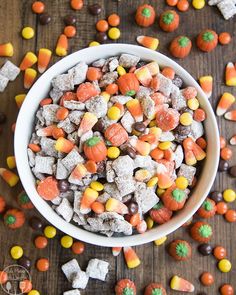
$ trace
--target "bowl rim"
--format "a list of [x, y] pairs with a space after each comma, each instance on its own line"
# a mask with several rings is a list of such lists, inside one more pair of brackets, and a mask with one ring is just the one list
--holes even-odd
[[[117, 43], [115, 44], [109, 44], [86, 48], [73, 53], [67, 56], [51, 66], [35, 83], [29, 91], [20, 110], [17, 119], [14, 140], [14, 148], [18, 173], [23, 186], [26, 192], [41, 215], [57, 228], [63, 232], [75, 238], [94, 245], [110, 247], [119, 246], [133, 246], [147, 243], [167, 235], [174, 231], [188, 221], [198, 209], [206, 197], [214, 181], [218, 169], [219, 153], [219, 132], [214, 112], [204, 92], [194, 78], [185, 69], [172, 59], [160, 53], [140, 46], [128, 44]], [[35, 188], [29, 188], [28, 169], [30, 169], [32, 178], [33, 176], [27, 160], [27, 164], [22, 158], [22, 153], [25, 154], [27, 147], [20, 145], [22, 134], [22, 126], [24, 126], [25, 115], [29, 113], [30, 106], [34, 90], [40, 87], [42, 81], [48, 76], [54, 77], [53, 73], [61, 67], [63, 68], [62, 74], [68, 69], [65, 65], [73, 61], [75, 66], [78, 62], [80, 55], [86, 54], [92, 57], [94, 52], [98, 50], [101, 54], [100, 58], [107, 57], [106, 51], [114, 50], [123, 53], [129, 52], [140, 56], [149, 54], [156, 57], [156, 60], [161, 59], [165, 63], [173, 67], [177, 72], [181, 72], [185, 79], [191, 80], [191, 86], [196, 87], [197, 91], [207, 108], [207, 118], [211, 123], [211, 133], [214, 133], [215, 145], [216, 151], [211, 173], [208, 173], [208, 184], [204, 192], [195, 205], [187, 212], [183, 212], [183, 218], [177, 222], [173, 222], [173, 217], [169, 222], [150, 230], [142, 234], [118, 237], [108, 237], [93, 233], [83, 229], [76, 225], [67, 222], [52, 209], [50, 205], [39, 196]]]

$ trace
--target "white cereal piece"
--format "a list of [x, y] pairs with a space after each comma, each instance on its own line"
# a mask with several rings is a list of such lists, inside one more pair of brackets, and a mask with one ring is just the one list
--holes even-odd
[[104, 98], [103, 96], [97, 96], [93, 98], [86, 101], [85, 104], [87, 110], [92, 113], [96, 115], [97, 118], [100, 118], [105, 116], [107, 112], [107, 103]]
[[84, 62], [79, 62], [75, 67], [71, 68], [68, 72], [68, 74], [71, 74], [73, 78], [73, 84], [76, 85], [83, 83], [86, 79], [87, 69], [88, 71], [88, 65]]
[[160, 81], [159, 91], [163, 93], [166, 97], [169, 97], [171, 93], [172, 87], [172, 81], [168, 78], [167, 78], [163, 75], [159, 73], [158, 76], [158, 77]]
[[106, 178], [109, 183], [115, 182], [114, 181], [114, 180], [116, 176], [115, 172], [112, 168], [112, 163], [114, 162], [110, 161], [107, 161], [106, 164], [106, 170], [105, 168], [106, 174]]
[[145, 156], [137, 155], [134, 160], [134, 169], [139, 168], [145, 168], [150, 167], [152, 162], [152, 158], [149, 156]]
[[105, 281], [106, 277], [106, 276], [108, 272], [109, 263], [105, 261], [101, 260], [95, 258], [90, 260], [86, 269], [86, 272], [89, 277], [100, 280]]
[[45, 105], [43, 106], [42, 115], [44, 118], [47, 126], [51, 125], [56, 122], [58, 122], [58, 120], [56, 116], [56, 114], [57, 110], [61, 107], [59, 105], [53, 104], [48, 104], [50, 105]]
[[47, 157], [36, 155], [35, 160], [35, 172], [38, 173], [42, 173], [52, 175], [53, 173], [53, 167], [55, 160], [55, 158], [54, 157], [50, 157], [46, 156]]
[[225, 19], [227, 20], [234, 16], [236, 13], [236, 8], [235, 3], [231, 0], [225, 0], [221, 1], [221, 2], [217, 4], [217, 6], [220, 11]]
[[74, 147], [71, 151], [71, 152], [67, 154], [67, 156], [62, 159], [61, 162], [68, 171], [70, 174], [74, 168], [80, 163], [84, 163], [85, 160], [84, 159], [79, 153], [77, 147]]
[[123, 197], [122, 198], [122, 202], [125, 203], [131, 200], [133, 196], [132, 194], [129, 194]]
[[134, 192], [135, 190], [135, 182], [133, 178], [132, 174], [130, 175], [126, 175], [120, 176], [115, 178], [115, 182], [120, 193], [121, 197], [122, 197], [129, 194]]
[[61, 192], [59, 196], [59, 197], [63, 198], [67, 198], [70, 202], [73, 202], [74, 198], [74, 192], [71, 190], [69, 190], [65, 192]]
[[20, 73], [20, 69], [10, 61], [8, 60], [7, 60], [0, 70], [0, 75], [4, 76], [5, 77], [9, 80], [12, 81], [14, 81], [19, 74]]
[[187, 107], [187, 105], [186, 100], [182, 94], [182, 90], [181, 92], [178, 87], [176, 85], [172, 84], [171, 102], [173, 108], [177, 110], [180, 110], [186, 107]]
[[90, 130], [88, 131], [81, 136], [80, 139], [79, 148], [78, 148], [80, 153], [81, 152], [83, 151], [83, 146], [86, 141], [87, 140], [92, 137], [93, 137], [93, 132], [94, 131]]
[[75, 131], [76, 129], [76, 128], [75, 124], [71, 123], [69, 118], [68, 117], [64, 120], [59, 122], [57, 125], [58, 128], [62, 128], [67, 134], [69, 134]]
[[128, 54], [124, 53], [123, 55], [122, 53], [119, 59], [119, 65], [125, 68], [129, 68], [138, 65], [136, 64], [140, 61], [140, 57], [130, 54]]
[[68, 74], [62, 74], [57, 76], [53, 78], [51, 84], [52, 82], [52, 87], [56, 88], [62, 91], [67, 91], [74, 90], [73, 75], [72, 73]]
[[79, 110], [81, 111], [85, 109], [85, 104], [79, 101], [71, 100], [69, 101], [64, 101], [63, 106], [64, 104], [64, 107], [70, 110]]
[[74, 213], [73, 217], [73, 221], [78, 224], [78, 225], [83, 226], [87, 224], [87, 221], [83, 214], [79, 212], [80, 213]]
[[115, 120], [111, 120], [106, 116], [102, 118], [99, 119], [101, 120], [105, 130], [107, 128], [114, 123], [118, 122]]
[[159, 198], [158, 197], [155, 193], [153, 189], [153, 188], [146, 187], [145, 183], [138, 183], [138, 184], [135, 191], [134, 196], [135, 201], [137, 202], [142, 213], [144, 214], [150, 210], [153, 206], [159, 202]]
[[208, 5], [212, 6], [216, 5], [222, 1], [223, 0], [209, 0], [208, 3]]
[[110, 102], [115, 103], [117, 102], [123, 105], [125, 104], [131, 99], [130, 96], [118, 95], [114, 95], [116, 96], [112, 96], [109, 101]]
[[93, 181], [96, 181], [98, 178], [98, 176], [96, 175], [87, 174], [84, 178], [83, 176], [82, 183], [83, 181], [83, 186], [87, 186], [91, 184], [90, 183]]
[[191, 129], [189, 137], [191, 137], [195, 140], [196, 140], [204, 134], [204, 130], [203, 125], [201, 122], [196, 122], [198, 121], [193, 120], [191, 125]]
[[8, 78], [7, 78], [4, 76], [0, 74], [0, 92], [3, 92], [7, 86], [9, 81]]
[[84, 112], [83, 111], [75, 110], [73, 111], [71, 111], [68, 116], [69, 120], [76, 125], [79, 126], [79, 125], [84, 114]]
[[87, 218], [87, 223], [88, 221], [89, 226], [91, 226], [92, 231], [99, 231], [97, 232], [104, 231], [110, 231], [110, 226], [108, 222], [104, 222], [103, 220], [98, 217], [100, 216], [92, 218], [91, 217]]
[[58, 154], [56, 150], [55, 149], [55, 145], [56, 141], [52, 139], [46, 137], [42, 137], [40, 141], [41, 150], [43, 154], [48, 156], [57, 157]]
[[105, 183], [104, 186], [104, 192], [105, 192], [114, 198], [121, 201], [122, 199], [122, 198], [118, 189], [115, 183]]
[[114, 159], [112, 167], [115, 172], [117, 176], [132, 175], [133, 175], [134, 163], [134, 162], [130, 156], [126, 155], [127, 156], [121, 156], [115, 160]]
[[60, 159], [59, 158], [57, 162], [56, 173], [56, 179], [60, 180], [62, 179], [66, 179], [69, 175], [69, 173], [65, 166], [62, 164], [62, 160]]
[[40, 124], [42, 127], [45, 123], [45, 120], [43, 116], [43, 110], [41, 107], [36, 113], [36, 117], [38, 120], [37, 124]]
[[80, 210], [80, 206], [81, 200], [83, 196], [83, 193], [80, 191], [74, 191], [74, 197], [73, 208], [74, 212], [78, 214], [81, 213]]
[[172, 131], [165, 131], [167, 132], [162, 132], [161, 137], [160, 135], [159, 141], [163, 142], [167, 141], [171, 141], [175, 140], [175, 136], [174, 136]]
[[36, 172], [35, 173], [35, 169], [33, 166], [32, 171], [32, 172], [36, 178], [36, 179], [41, 180], [45, 179], [45, 178], [44, 174]]
[[153, 99], [148, 95], [144, 96], [143, 96], [139, 98], [142, 108], [144, 114], [148, 119], [152, 119], [156, 111], [155, 107], [155, 103]]
[[189, 186], [190, 185], [191, 185], [194, 178], [195, 172], [196, 174], [196, 169], [195, 167], [184, 164], [181, 164], [180, 168], [177, 174], [177, 176], [183, 176], [187, 178]]
[[30, 167], [34, 167], [35, 165], [35, 153], [29, 148], [27, 148], [27, 151], [29, 162]]
[[154, 91], [150, 88], [142, 86], [141, 85], [135, 96], [138, 100], [139, 99], [146, 96], [151, 95], [153, 92]]
[[112, 219], [110, 222], [109, 220], [110, 230], [113, 233], [123, 233], [125, 235], [131, 235], [132, 233], [132, 225], [128, 222], [125, 220], [116, 219]]
[[116, 81], [118, 77], [118, 73], [115, 71], [113, 72], [109, 72], [104, 75], [103, 76], [99, 82], [99, 86], [101, 87], [105, 87], [110, 84], [111, 84], [115, 81]]
[[107, 202], [106, 201], [110, 198], [111, 198], [111, 195], [106, 192], [104, 192], [104, 193], [98, 196], [97, 201], [103, 203], [103, 204]]
[[59, 206], [62, 200], [63, 199], [59, 196], [57, 197], [52, 200], [51, 201], [52, 204], [58, 206]]
[[73, 214], [73, 209], [69, 201], [65, 198], [63, 198], [62, 202], [60, 204], [55, 210], [58, 214], [62, 216], [67, 222], [70, 222], [72, 218]]
[[114, 72], [112, 71], [116, 70], [119, 65], [118, 59], [116, 58], [112, 58], [109, 62], [108, 64], [109, 72]]
[[67, 139], [69, 140], [76, 145], [78, 145], [79, 141], [78, 132], [76, 131], [70, 134], [68, 134]]
[[121, 120], [121, 123], [124, 128], [125, 128], [128, 133], [131, 133], [132, 131], [132, 127], [135, 122], [134, 118], [133, 117], [129, 111], [127, 110], [124, 114]]
[[101, 68], [105, 65], [106, 59], [102, 58], [98, 60], [97, 60], [94, 62], [92, 64], [93, 67]]
[[79, 272], [77, 272], [73, 278], [72, 283], [72, 288], [74, 288], [85, 289], [88, 283], [89, 277], [86, 273], [87, 272], [81, 271]]
[[71, 290], [64, 292], [63, 291], [63, 295], [81, 295], [80, 291], [77, 289], [73, 289], [75, 290]]
[[73, 259], [69, 261], [61, 266], [61, 268], [64, 274], [69, 282], [72, 282], [73, 278], [77, 273], [81, 271], [80, 267], [76, 259]]
[[178, 169], [181, 165], [184, 159], [184, 155], [182, 146], [180, 145], [178, 145], [174, 153], [175, 155], [175, 160], [174, 158], [175, 164], [175, 169]]
[[49, 94], [53, 101], [53, 103], [58, 103], [58, 102], [63, 95], [63, 93], [60, 89], [54, 88], [53, 87]]
[[115, 212], [106, 212], [99, 214], [99, 218], [103, 220], [116, 219], [120, 220], [124, 220], [124, 217], [121, 215]]

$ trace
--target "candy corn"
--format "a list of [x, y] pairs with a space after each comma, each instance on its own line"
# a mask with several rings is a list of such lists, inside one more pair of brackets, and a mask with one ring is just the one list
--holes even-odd
[[231, 106], [235, 101], [235, 97], [231, 94], [227, 92], [225, 92], [220, 99], [220, 100], [217, 106], [216, 112], [217, 116], [222, 116]]
[[172, 185], [174, 181], [171, 177], [168, 171], [164, 165], [162, 164], [161, 163], [158, 167], [157, 172], [158, 184], [159, 188], [164, 189], [168, 188]]
[[106, 206], [106, 211], [111, 212], [115, 212], [123, 215], [128, 213], [128, 207], [124, 204], [118, 200], [113, 198], [109, 198], [106, 203], [105, 208]]
[[61, 56], [65, 56], [67, 55], [68, 45], [68, 40], [66, 36], [67, 35], [61, 34], [58, 39], [55, 52], [56, 52], [56, 55]]
[[44, 48], [42, 48], [39, 50], [38, 57], [38, 69], [39, 73], [43, 73], [47, 68], [49, 64], [51, 59], [52, 51], [48, 49]]
[[90, 188], [86, 188], [84, 192], [82, 197], [80, 206], [80, 210], [82, 214], [86, 214], [90, 212], [91, 210], [91, 206], [95, 200], [96, 200], [98, 196], [98, 192]]
[[74, 144], [70, 141], [62, 137], [61, 137], [59, 138], [58, 138], [55, 145], [55, 149], [59, 152], [69, 153], [73, 148], [74, 146]]
[[225, 116], [225, 119], [232, 121], [236, 121], [236, 110], [232, 110], [232, 111], [225, 113], [224, 118]]
[[8, 158], [7, 156], [6, 162], [7, 160], [7, 165], [9, 169], [14, 169], [16, 167], [16, 163], [15, 158], [14, 156], [9, 156]]
[[82, 164], [78, 164], [74, 169], [71, 174], [69, 180], [73, 180], [73, 182], [77, 181], [75, 180], [80, 181], [85, 175], [86, 177], [87, 171], [86, 167]]
[[15, 96], [15, 101], [17, 105], [18, 108], [20, 108], [23, 103], [26, 96], [26, 94], [19, 94]]
[[140, 122], [143, 121], [143, 111], [139, 100], [137, 99], [133, 99], [129, 100], [126, 104], [126, 105], [129, 111], [134, 118], [136, 122]]
[[213, 82], [213, 77], [211, 76], [203, 76], [199, 78], [199, 83], [201, 87], [205, 94], [206, 94], [207, 98], [210, 98], [211, 94], [212, 96]]
[[202, 160], [206, 157], [206, 153], [205, 152], [198, 144], [194, 142], [192, 138], [186, 138], [183, 142], [184, 153], [185, 157], [185, 161], [187, 165], [192, 165], [196, 164], [197, 161], [201, 161]]
[[115, 257], [119, 255], [122, 249], [122, 247], [112, 247], [112, 253], [114, 257], [115, 255]]
[[150, 144], [146, 142], [142, 141], [135, 137], [132, 137], [129, 142], [135, 149], [139, 154], [143, 156], [147, 156], [150, 152]]
[[53, 131], [56, 127], [55, 125], [52, 125], [45, 127], [37, 130], [36, 135], [37, 133], [37, 136], [43, 137], [52, 136], [53, 132]]
[[129, 247], [123, 247], [124, 256], [126, 261], [126, 263], [129, 269], [130, 268], [135, 268], [141, 264], [139, 263], [141, 263], [139, 258], [133, 248]]
[[236, 145], [236, 135], [234, 135], [230, 140], [230, 144], [232, 145]]
[[236, 86], [236, 70], [232, 62], [229, 62], [226, 67], [225, 74], [226, 85], [229, 86]]
[[80, 137], [85, 133], [93, 128], [93, 127], [97, 122], [98, 121], [97, 117], [93, 113], [87, 112], [86, 112], [83, 117], [80, 123], [80, 125], [78, 131], [78, 136]]
[[3, 57], [12, 57], [14, 53], [14, 49], [12, 43], [7, 43], [3, 44], [0, 44], [0, 56]]
[[145, 36], [138, 36], [137, 38], [137, 42], [141, 45], [150, 49], [155, 50], [157, 49], [159, 44], [159, 40], [156, 38]]
[[170, 284], [171, 289], [174, 290], [184, 292], [194, 292], [195, 288], [190, 282], [176, 275], [172, 277]]
[[144, 66], [143, 65], [143, 69], [144, 67], [148, 69], [151, 75], [154, 76], [158, 74], [159, 72], [159, 66], [157, 62], [153, 61], [154, 62], [151, 62], [147, 64]]
[[146, 66], [144, 66], [140, 68], [135, 71], [135, 74], [137, 78], [142, 85], [148, 87], [146, 86], [150, 86], [149, 85], [152, 80], [152, 76], [149, 70]]
[[22, 61], [20, 65], [21, 66], [19, 66], [22, 71], [27, 70], [25, 69], [29, 68], [37, 62], [37, 56], [32, 52], [27, 52]]
[[13, 187], [14, 186], [18, 183], [19, 179], [19, 178], [16, 174], [11, 171], [4, 168], [0, 168], [0, 175], [5, 181], [6, 182], [10, 185], [9, 186]]
[[36, 78], [37, 74], [36, 70], [32, 69], [33, 68], [29, 68], [25, 70], [24, 79], [24, 88], [29, 89], [33, 84]]

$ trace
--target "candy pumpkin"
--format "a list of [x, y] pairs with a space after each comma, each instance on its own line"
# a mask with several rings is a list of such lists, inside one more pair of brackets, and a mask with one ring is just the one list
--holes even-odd
[[162, 285], [157, 283], [152, 283], [147, 286], [146, 286], [145, 290], [144, 295], [153, 295], [158, 294], [163, 295], [167, 295], [166, 291]]
[[206, 243], [210, 240], [213, 233], [212, 231], [212, 227], [207, 223], [206, 222], [196, 221], [192, 226], [190, 230], [190, 234], [193, 239], [197, 241], [202, 243]]
[[160, 202], [154, 206], [149, 212], [150, 216], [153, 220], [155, 222], [158, 224], [163, 224], [168, 221], [169, 221], [172, 216], [173, 212], [167, 208], [163, 206], [164, 205]]
[[165, 192], [161, 197], [163, 203], [165, 207], [172, 211], [176, 211], [182, 209], [186, 201], [186, 195], [184, 191], [176, 188], [177, 187], [173, 186], [169, 188], [165, 191]]
[[205, 218], [209, 218], [215, 215], [216, 211], [216, 205], [214, 201], [212, 199], [208, 198], [203, 202], [203, 203], [199, 209], [198, 209], [197, 213], [200, 217]]
[[179, 261], [183, 261], [187, 260], [191, 257], [192, 251], [190, 244], [187, 241], [183, 240], [175, 240], [171, 242], [169, 246], [168, 251], [171, 257], [172, 256], [175, 260]]
[[159, 24], [162, 30], [167, 32], [171, 32], [177, 29], [179, 25], [179, 15], [173, 10], [167, 10], [162, 13], [160, 17]]
[[17, 201], [20, 207], [24, 209], [32, 209], [34, 207], [28, 196], [25, 191], [21, 192], [17, 197]]
[[128, 135], [127, 131], [123, 128], [121, 124], [117, 123], [114, 123], [107, 128], [105, 132], [105, 138], [114, 146], [119, 146], [126, 142], [128, 139]]
[[134, 73], [128, 73], [119, 77], [118, 81], [117, 82], [120, 92], [124, 95], [129, 96], [134, 96], [137, 92], [139, 89], [139, 82]]
[[107, 149], [104, 142], [101, 138], [95, 136], [91, 138], [90, 138], [84, 143], [84, 147], [83, 147], [85, 155], [89, 160], [92, 160], [96, 162], [99, 162], [105, 159], [107, 155]]
[[136, 295], [136, 287], [133, 281], [132, 281], [128, 279], [123, 279], [119, 281], [118, 281], [115, 287], [115, 294], [118, 295], [126, 295], [124, 294]]
[[192, 43], [190, 39], [188, 37], [184, 36], [179, 36], [175, 38], [174, 38], [170, 45], [170, 52], [174, 57], [179, 58], [184, 58], [189, 55], [190, 52], [192, 47]]
[[4, 224], [9, 227], [9, 228], [14, 229], [20, 228], [24, 224], [25, 220], [25, 216], [23, 212], [17, 209], [10, 209], [5, 213], [4, 218]]
[[215, 31], [206, 29], [208, 30], [206, 30], [202, 31], [197, 37], [197, 42], [196, 40], [197, 46], [200, 50], [201, 50], [205, 52], [209, 52], [211, 51], [217, 46], [218, 42], [218, 36]]
[[0, 197], [0, 213], [4, 212], [6, 205], [5, 199], [1, 196]]
[[140, 5], [137, 9], [135, 17], [135, 19], [138, 25], [144, 27], [148, 27], [152, 25], [154, 23], [156, 14], [154, 9], [151, 5], [145, 4], [144, 5]]

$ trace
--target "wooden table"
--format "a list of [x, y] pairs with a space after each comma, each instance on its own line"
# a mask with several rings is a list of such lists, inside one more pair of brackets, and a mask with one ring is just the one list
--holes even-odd
[[[78, 32], [76, 38], [70, 41], [70, 53], [87, 46], [89, 42], [93, 40], [95, 32], [94, 26], [98, 18], [91, 15], [87, 12], [87, 5], [97, 2], [102, 5], [103, 10], [99, 18], [103, 18], [116, 11], [121, 17], [122, 21], [120, 27], [122, 34], [120, 42], [135, 44], [135, 38], [139, 35], [149, 35], [158, 37], [160, 41], [159, 51], [170, 56], [167, 46], [174, 37], [181, 34], [185, 34], [193, 40], [194, 45], [190, 56], [184, 60], [178, 62], [196, 78], [202, 75], [212, 74], [214, 78], [214, 91], [211, 101], [214, 109], [221, 93], [228, 90], [236, 95], [235, 88], [226, 87], [223, 80], [224, 68], [228, 61], [236, 61], [234, 49], [236, 45], [235, 37], [236, 25], [235, 18], [229, 21], [225, 21], [217, 9], [208, 6], [199, 12], [192, 8], [186, 13], [180, 13], [181, 21], [177, 32], [163, 34], [156, 22], [151, 28], [143, 29], [134, 24], [134, 12], [136, 7], [146, 1], [130, 0], [123, 0], [119, 2], [108, 0], [87, 1], [82, 11], [74, 12], [69, 8], [69, 0], [45, 0], [46, 10], [52, 17], [52, 22], [46, 26], [41, 26], [36, 15], [31, 12], [31, 0], [0, 0], [0, 43], [11, 41], [14, 45], [15, 53], [12, 61], [19, 64], [24, 54], [28, 51], [36, 52], [43, 47], [54, 49], [58, 35], [64, 30], [63, 17], [68, 14], [73, 14], [77, 16], [77, 26]], [[145, 285], [153, 281], [162, 283], [167, 289], [168, 294], [177, 294], [169, 289], [169, 281], [172, 275], [177, 274], [192, 281], [196, 287], [195, 295], [202, 291], [209, 295], [217, 295], [219, 286], [224, 283], [230, 283], [235, 286], [236, 262], [236, 233], [235, 226], [224, 221], [223, 217], [217, 216], [209, 221], [215, 230], [211, 245], [221, 244], [227, 248], [228, 256], [233, 265], [233, 270], [227, 274], [220, 273], [216, 267], [216, 260], [212, 257], [201, 257], [197, 251], [197, 244], [188, 236], [186, 228], [181, 228], [167, 238], [170, 241], [177, 237], [187, 239], [193, 245], [193, 256], [190, 261], [177, 263], [168, 256], [165, 249], [165, 245], [158, 247], [151, 243], [135, 248], [142, 262], [140, 266], [133, 270], [127, 269], [122, 254], [117, 258], [112, 257], [110, 248], [97, 247], [87, 244], [84, 254], [77, 257], [81, 266], [85, 268], [89, 259], [95, 257], [110, 261], [110, 269], [106, 283], [90, 279], [86, 290], [81, 294], [113, 294], [113, 288], [116, 281], [122, 278], [129, 278], [135, 281], [138, 291], [141, 295]], [[72, 254], [70, 250], [63, 249], [60, 245], [59, 240], [62, 233], [58, 233], [57, 237], [49, 242], [49, 246], [43, 250], [35, 249], [32, 242], [37, 233], [31, 230], [27, 224], [22, 228], [13, 232], [7, 229], [1, 221], [0, 226], [0, 270], [13, 262], [9, 254], [9, 250], [12, 245], [18, 244], [23, 246], [25, 253], [32, 260], [32, 264], [40, 257], [48, 257], [51, 263], [50, 270], [45, 273], [39, 273], [33, 265], [31, 271], [34, 287], [39, 290], [41, 295], [58, 295], [70, 289], [70, 285], [66, 280], [60, 269], [61, 264], [76, 256]], [[22, 75], [17, 80], [9, 85], [4, 93], [0, 95], [0, 110], [6, 113], [8, 117], [0, 138], [0, 167], [6, 167], [6, 157], [13, 154], [13, 136], [10, 128], [17, 116], [17, 109], [14, 99], [15, 94], [24, 93]], [[210, 28], [218, 32], [229, 31], [234, 37], [233, 42], [228, 46], [219, 46], [210, 54], [201, 53], [195, 46], [195, 37], [201, 30]], [[15, 199], [17, 194], [21, 189], [20, 184], [12, 190], [0, 179], [0, 193], [6, 198], [9, 205], [18, 206]], [[235, 188], [235, 180], [228, 177], [224, 172], [217, 176], [213, 189], [222, 191], [229, 187]], [[236, 132], [236, 125], [223, 119], [218, 119], [221, 133], [228, 139]], [[211, 287], [205, 288], [200, 285], [198, 278], [203, 271], [209, 271], [214, 274], [216, 283]], [[28, 40], [23, 40], [20, 36], [20, 31], [25, 26], [32, 26], [35, 30], [35, 38]], [[147, 1], [153, 4], [159, 16], [164, 9], [168, 9], [163, 0], [159, 1]], [[27, 219], [32, 215], [38, 215], [35, 209], [27, 214]], [[54, 56], [52, 61], [56, 62], [59, 58]], [[5, 59], [0, 58], [0, 65]], [[0, 294], [4, 294], [1, 289]]]

